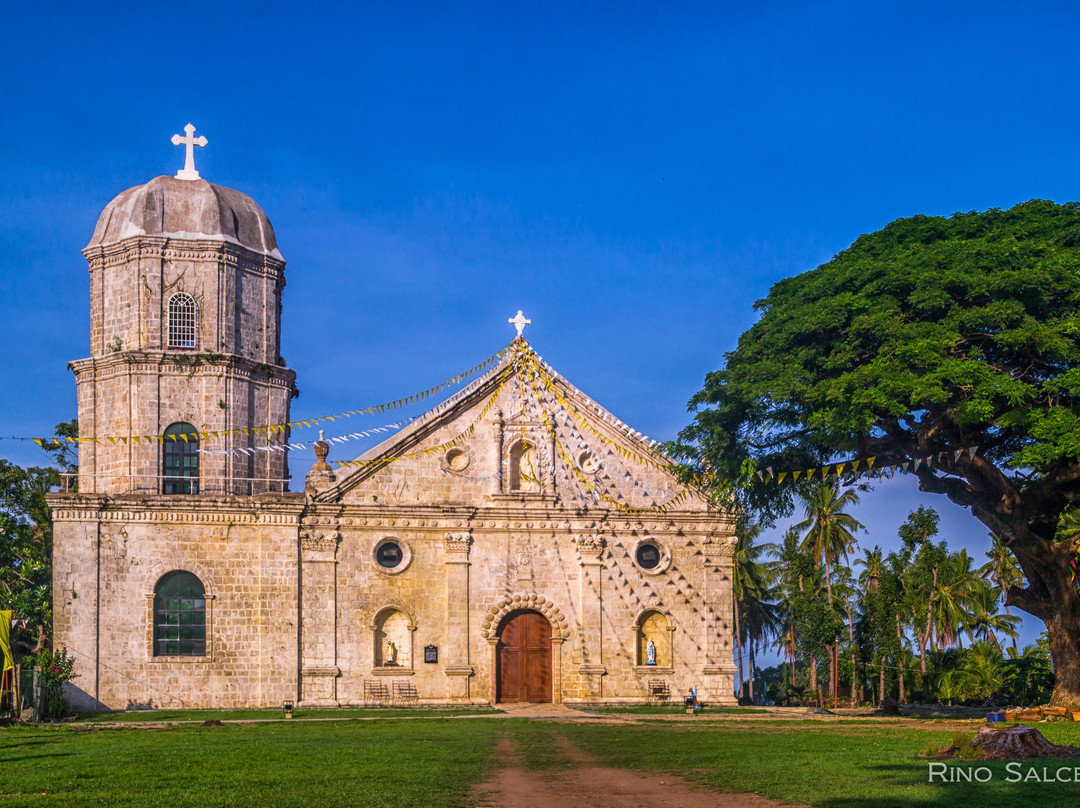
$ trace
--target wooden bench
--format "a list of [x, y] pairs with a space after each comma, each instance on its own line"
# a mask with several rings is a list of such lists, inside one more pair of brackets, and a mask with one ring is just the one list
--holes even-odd
[[385, 705], [390, 703], [391, 699], [391, 694], [385, 683], [381, 681], [374, 681], [366, 680], [364, 683], [364, 706], [377, 705]]
[[410, 681], [404, 680], [395, 680], [393, 683], [393, 699], [395, 703], [404, 704], [410, 704], [418, 701], [418, 693], [415, 687]]
[[666, 680], [658, 678], [651, 678], [648, 682], [649, 696], [654, 699], [661, 700], [667, 700], [670, 696], [670, 689]]

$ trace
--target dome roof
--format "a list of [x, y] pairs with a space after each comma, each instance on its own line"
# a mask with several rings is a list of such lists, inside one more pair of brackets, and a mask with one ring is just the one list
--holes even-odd
[[281, 259], [272, 227], [265, 213], [252, 198], [238, 191], [214, 185], [204, 180], [183, 180], [172, 177], [160, 176], [143, 185], [126, 190], [109, 203], [100, 216], [87, 249], [113, 244], [127, 238], [145, 235], [184, 239], [220, 240], [241, 246], [258, 253]]

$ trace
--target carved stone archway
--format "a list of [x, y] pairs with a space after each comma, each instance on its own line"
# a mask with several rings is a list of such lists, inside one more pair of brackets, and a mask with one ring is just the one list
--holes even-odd
[[496, 703], [497, 695], [497, 685], [496, 681], [498, 634], [501, 625], [506, 617], [514, 612], [525, 610], [537, 611], [551, 623], [552, 667], [552, 701], [560, 704], [562, 700], [561, 679], [561, 647], [569, 636], [569, 627], [565, 616], [559, 608], [545, 597], [534, 593], [519, 593], [504, 598], [490, 608], [485, 615], [481, 630], [482, 635], [490, 645], [491, 650], [489, 658], [489, 699], [492, 704]]

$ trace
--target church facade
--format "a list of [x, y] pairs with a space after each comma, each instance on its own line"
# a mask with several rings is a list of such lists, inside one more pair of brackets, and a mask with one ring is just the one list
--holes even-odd
[[73, 703], [81, 708], [226, 707], [387, 704], [628, 703], [681, 698], [691, 686], [711, 704], [733, 703], [731, 558], [734, 518], [676, 480], [645, 440], [545, 364], [520, 335], [470, 384], [360, 457], [335, 456], [346, 444], [321, 439], [303, 492], [290, 492], [287, 444], [295, 376], [279, 358], [284, 266], [268, 218], [251, 198], [182, 172], [124, 192], [106, 207], [85, 251], [91, 278], [91, 357], [72, 363], [78, 391], [81, 448], [77, 490], [54, 494], [54, 642], [77, 658]]

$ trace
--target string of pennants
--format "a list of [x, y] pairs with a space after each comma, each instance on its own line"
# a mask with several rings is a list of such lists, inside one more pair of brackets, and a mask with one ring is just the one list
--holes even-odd
[[387, 465], [398, 460], [414, 458], [444, 452], [462, 443], [466, 438], [474, 433], [477, 426], [488, 414], [500, 395], [516, 363], [516, 358], [514, 363], [509, 364], [503, 373], [495, 390], [476, 419], [464, 430], [449, 440], [425, 449], [394, 456], [386, 456], [364, 460], [360, 459], [351, 461], [333, 461], [341, 468], [357, 468], [378, 465]]
[[791, 470], [777, 471], [771, 466], [755, 471], [756, 476], [766, 484], [774, 483], [781, 484], [789, 479], [794, 483], [801, 479], [811, 480], [816, 476], [823, 480], [831, 476], [839, 478], [849, 471], [849, 476], [874, 473], [883, 474], [891, 472], [916, 472], [921, 466], [934, 467], [938, 466], [943, 462], [957, 462], [966, 454], [972, 459], [976, 456], [979, 446], [973, 446], [938, 452], [924, 457], [899, 461], [889, 461], [878, 463], [880, 457], [876, 456], [817, 467]]
[[608, 448], [624, 459], [631, 459], [651, 468], [666, 468], [654, 459], [645, 457], [608, 438], [598, 429], [564, 397], [529, 348], [528, 349], [526, 360], [529, 371], [529, 381], [540, 409], [541, 421], [552, 439], [564, 467], [582, 488], [592, 494], [601, 501], [618, 511], [630, 514], [662, 514], [683, 502], [689, 493], [685, 487], [665, 502], [645, 507], [636, 507], [622, 501], [603, 490], [600, 485], [581, 471], [559, 439], [554, 416], [550, 417], [541, 402], [541, 397], [536, 385], [538, 381], [550, 392], [568, 418], [580, 427], [594, 435]]
[[[289, 422], [224, 430], [212, 430], [163, 435], [86, 436], [57, 438], [36, 438], [32, 440], [44, 449], [55, 449], [63, 445], [62, 441], [72, 444], [87, 442], [98, 444], [106, 442], [111, 445], [150, 444], [168, 441], [189, 443], [201, 440], [207, 441], [229, 437], [265, 435], [268, 441], [287, 435], [294, 429], [311, 428], [325, 421], [334, 422], [340, 419], [397, 411], [430, 398], [446, 388], [454, 386], [487, 369], [501, 360], [507, 349], [504, 349], [465, 371], [425, 390], [402, 398], [353, 410]], [[282, 442], [265, 447], [255, 447], [262, 450], [283, 451], [290, 446]], [[281, 447], [275, 449], [269, 446]]]
[[[195, 450], [200, 453], [218, 455], [253, 454], [257, 451], [273, 451], [304, 450], [312, 447], [318, 439], [314, 439], [309, 441], [249, 447], [235, 447], [228, 449], [217, 449], [199, 448]], [[332, 437], [323, 438], [327, 443], [339, 444], [401, 429], [416, 420], [420, 416], [412, 416], [400, 421], [360, 431]]]

